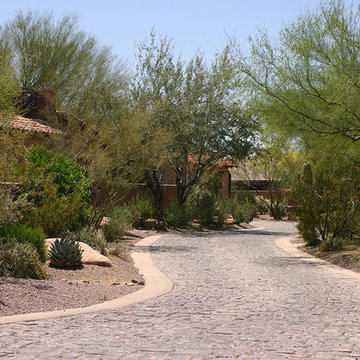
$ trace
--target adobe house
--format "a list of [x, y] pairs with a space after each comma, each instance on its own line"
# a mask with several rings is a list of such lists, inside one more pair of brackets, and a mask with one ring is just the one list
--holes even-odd
[[277, 199], [282, 198], [286, 199], [287, 209], [289, 211], [295, 211], [295, 204], [290, 195], [290, 189], [284, 188], [279, 188], [276, 179], [271, 179], [267, 178], [260, 172], [255, 172], [249, 163], [242, 166], [238, 167], [234, 167], [231, 169], [232, 179], [232, 186], [233, 192], [237, 190], [245, 190], [250, 192], [258, 196], [261, 196], [266, 199]]
[[15, 131], [26, 132], [25, 143], [30, 146], [36, 144], [43, 145], [50, 136], [62, 136], [64, 135], [59, 122], [57, 119], [57, 113], [55, 107], [56, 94], [49, 90], [29, 90], [25, 89], [22, 93], [19, 99], [18, 108], [21, 109], [21, 115], [16, 115], [7, 123], [1, 127], [7, 127], [11, 132]]
[[65, 111], [57, 111], [56, 106], [56, 94], [53, 90], [39, 89], [24, 89], [19, 98], [17, 105], [21, 112], [21, 116], [17, 116], [12, 122], [13, 127], [19, 130], [30, 131], [46, 134], [57, 134], [65, 136], [75, 127], [77, 129], [84, 130], [86, 126], [79, 118]]

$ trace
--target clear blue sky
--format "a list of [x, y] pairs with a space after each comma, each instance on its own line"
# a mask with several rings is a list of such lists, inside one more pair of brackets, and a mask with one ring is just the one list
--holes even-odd
[[[186, 59], [190, 58], [198, 48], [204, 51], [207, 57], [211, 56], [226, 43], [226, 34], [235, 35], [246, 51], [247, 37], [255, 32], [256, 28], [266, 28], [271, 36], [276, 36], [283, 23], [288, 23], [308, 8], [316, 8], [319, 0], [0, 0], [1, 5], [0, 18], [0, 24], [12, 19], [17, 11], [36, 10], [53, 11], [58, 18], [67, 13], [78, 15], [80, 29], [95, 35], [101, 44], [111, 46], [115, 54], [130, 63], [134, 61], [135, 44], [141, 42], [150, 32], [153, 27], [158, 34], [167, 35], [175, 41], [176, 51]], [[359, 1], [354, 0], [354, 5], [358, 5]], [[347, 4], [351, 4], [351, 0], [346, 0]]]

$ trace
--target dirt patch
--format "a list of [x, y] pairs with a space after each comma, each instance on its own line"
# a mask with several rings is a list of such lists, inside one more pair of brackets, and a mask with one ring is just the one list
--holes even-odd
[[306, 246], [302, 245], [297, 248], [313, 256], [317, 257], [346, 269], [359, 273], [360, 273], [360, 264], [359, 259], [360, 251], [358, 246], [354, 245], [350, 245], [346, 246], [343, 250], [338, 251], [322, 252], [319, 248], [319, 246]]

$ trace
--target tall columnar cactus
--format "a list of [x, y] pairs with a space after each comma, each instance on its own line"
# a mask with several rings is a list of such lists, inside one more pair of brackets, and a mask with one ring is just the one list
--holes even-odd
[[303, 238], [307, 245], [315, 245], [319, 242], [316, 231], [315, 226], [315, 222], [316, 216], [314, 206], [314, 201], [313, 178], [312, 170], [310, 164], [306, 162], [303, 167], [303, 202], [301, 208], [300, 220], [301, 222], [301, 234]]
[[57, 239], [53, 243], [49, 251], [50, 264], [55, 267], [69, 268], [70, 267], [77, 267], [82, 265], [82, 254], [83, 250], [81, 248], [79, 243], [74, 240], [71, 240], [63, 238], [61, 240]]

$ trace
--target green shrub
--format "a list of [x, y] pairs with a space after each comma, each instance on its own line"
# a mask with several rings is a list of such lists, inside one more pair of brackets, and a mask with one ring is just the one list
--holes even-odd
[[256, 210], [258, 214], [263, 215], [268, 213], [268, 208], [265, 201], [265, 198], [259, 195], [260, 196], [256, 196], [256, 202], [257, 208]]
[[34, 146], [31, 150], [29, 157], [28, 157], [32, 165], [30, 171], [42, 177], [50, 174], [52, 179], [53, 183], [57, 185], [58, 196], [73, 194], [74, 192], [80, 197], [81, 201], [88, 203], [90, 202], [92, 181], [87, 177], [79, 164], [74, 163], [68, 158], [62, 155], [55, 156], [48, 150], [41, 146]]
[[287, 214], [285, 205], [281, 203], [278, 203], [273, 206], [270, 207], [268, 211], [268, 214], [274, 218], [274, 219], [279, 220], [283, 219]]
[[12, 193], [11, 189], [0, 188], [0, 227], [6, 225], [16, 222], [20, 221], [22, 217], [21, 209], [25, 206], [26, 202], [23, 197], [17, 197]]
[[144, 227], [146, 219], [153, 218], [155, 215], [155, 210], [150, 200], [149, 199], [145, 199], [139, 196], [137, 196], [135, 200], [129, 205], [129, 209], [132, 214], [133, 220], [132, 218], [133, 225], [134, 227], [139, 228]]
[[187, 207], [188, 206], [180, 206], [177, 204], [173, 204], [164, 209], [164, 219], [170, 228], [171, 227], [186, 227], [192, 219], [192, 217], [190, 212]]
[[291, 221], [297, 221], [297, 217], [296, 213], [292, 212], [288, 212], [287, 217], [288, 215], [288, 220]]
[[196, 188], [189, 196], [187, 200], [187, 205], [190, 209], [192, 217], [198, 219], [202, 225], [206, 225], [205, 226], [214, 224], [215, 222], [214, 216], [216, 216], [218, 201], [217, 196], [206, 189]]
[[106, 240], [111, 242], [113, 241], [117, 241], [119, 237], [123, 236], [132, 226], [133, 219], [133, 215], [129, 209], [125, 207], [119, 207], [114, 210], [110, 215], [110, 219], [108, 223], [103, 226], [103, 230]]
[[91, 209], [90, 203], [91, 189], [91, 180], [87, 178], [79, 165], [72, 162], [66, 156], [55, 156], [48, 150], [43, 147], [38, 146], [34, 146], [28, 158], [30, 165], [28, 169], [27, 183], [24, 186], [24, 192], [29, 202], [29, 204], [23, 213], [24, 221], [32, 226], [40, 225], [47, 235], [53, 237], [58, 236], [64, 231], [78, 229], [88, 223]]
[[220, 197], [218, 200], [218, 204], [216, 212], [216, 225], [221, 226], [225, 223], [225, 221], [228, 217], [232, 216], [235, 200], [231, 198], [227, 197], [226, 198]]
[[234, 220], [234, 224], [239, 224], [244, 222], [248, 223], [251, 222], [257, 213], [257, 209], [258, 205], [256, 196], [252, 193], [248, 191], [244, 190], [236, 191], [234, 198], [232, 198], [230, 203], [231, 207], [231, 214]]
[[359, 223], [360, 215], [359, 199], [360, 197], [359, 178], [359, 172], [357, 167], [353, 166], [349, 162], [349, 155], [342, 151], [338, 151], [337, 157], [330, 156], [326, 151], [309, 153], [310, 160], [304, 165], [303, 176], [296, 176], [292, 185], [292, 189], [291, 196], [296, 202], [301, 234], [307, 245], [314, 245], [332, 238], [336, 238], [351, 239], [356, 233], [356, 224]]
[[88, 226], [87, 226], [83, 228], [75, 231], [67, 231], [64, 235], [64, 237], [70, 240], [74, 240], [78, 242], [82, 242], [97, 250], [98, 250], [102, 253], [100, 254], [106, 255], [107, 253], [107, 242], [105, 238], [98, 235], [97, 232], [90, 227]]
[[44, 263], [47, 259], [47, 247], [45, 242], [46, 236], [41, 228], [32, 228], [25, 225], [19, 224], [14, 224], [4, 228], [0, 230], [0, 233], [3, 238], [11, 239], [15, 239], [19, 243], [27, 243], [32, 245], [37, 252], [41, 261]]
[[324, 252], [332, 251], [336, 251], [341, 250], [343, 249], [345, 245], [344, 240], [338, 237], [334, 237], [336, 238], [330, 238], [321, 242], [320, 245], [320, 250]]
[[243, 222], [247, 223], [251, 222], [256, 215], [256, 205], [252, 204], [246, 204], [236, 203], [233, 209], [232, 215], [234, 219], [234, 223], [237, 224], [243, 223]]
[[49, 253], [50, 265], [55, 267], [66, 268], [71, 268], [78, 267], [82, 265], [82, 254], [83, 250], [81, 248], [79, 243], [74, 240], [63, 238], [59, 239], [56, 239], [49, 249]]
[[239, 203], [244, 204], [258, 205], [257, 204], [257, 200], [256, 196], [252, 193], [248, 191], [244, 190], [237, 190], [234, 197]]
[[41, 202], [27, 210], [24, 215], [24, 221], [31, 227], [41, 226], [41, 227], [48, 237], [60, 237], [66, 230], [74, 231], [86, 225], [90, 214], [89, 208], [85, 208], [82, 204], [80, 198], [75, 194], [58, 197], [56, 187], [48, 183], [44, 188]]
[[25, 278], [42, 279], [46, 279], [48, 276], [36, 250], [35, 249], [32, 244], [26, 243], [19, 243], [14, 239], [2, 239], [4, 243], [0, 243], [0, 275], [5, 276], [11, 276]]
[[110, 254], [118, 257], [124, 260], [129, 260], [129, 256], [128, 251], [124, 245], [117, 243], [117, 244], [113, 244], [115, 245], [110, 249]]

